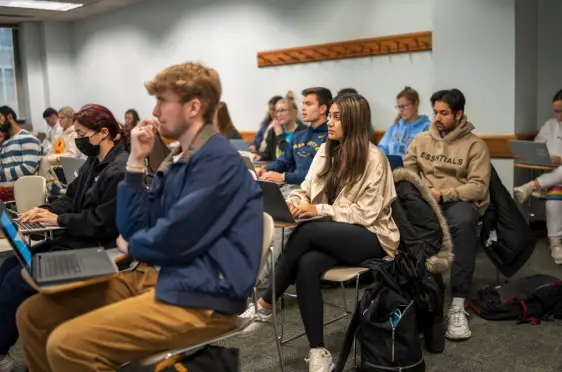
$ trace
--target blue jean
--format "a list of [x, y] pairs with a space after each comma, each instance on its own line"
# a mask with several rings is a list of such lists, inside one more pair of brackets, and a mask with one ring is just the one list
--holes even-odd
[[21, 265], [15, 256], [9, 256], [2, 264], [0, 268], [0, 355], [5, 355], [16, 342], [19, 336], [16, 324], [16, 312], [19, 306], [28, 298], [37, 292], [24, 281], [21, 275]]

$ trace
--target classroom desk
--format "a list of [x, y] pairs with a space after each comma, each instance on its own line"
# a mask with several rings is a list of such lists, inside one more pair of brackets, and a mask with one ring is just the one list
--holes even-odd
[[528, 169], [532, 171], [533, 170], [547, 171], [547, 172], [552, 170], [556, 168], [557, 167], [556, 165], [550, 166], [531, 165], [529, 164], [515, 163], [514, 166], [518, 168]]

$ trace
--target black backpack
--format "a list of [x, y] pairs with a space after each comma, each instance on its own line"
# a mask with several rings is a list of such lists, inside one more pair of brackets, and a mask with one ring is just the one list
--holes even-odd
[[163, 372], [206, 372], [210, 371], [217, 372], [241, 372], [239, 356], [239, 349], [221, 347], [219, 346], [208, 346], [188, 356], [183, 355], [179, 355], [159, 364], [154, 372], [162, 371]]
[[389, 372], [393, 371], [414, 372], [424, 372], [426, 368], [422, 352], [416, 320], [414, 301], [407, 299], [401, 295], [395, 285], [381, 281], [377, 281], [365, 289], [363, 296], [357, 305], [355, 312], [346, 333], [334, 372], [342, 372], [348, 357], [355, 335], [361, 352], [361, 363], [358, 371], [365, 372]]
[[514, 280], [502, 285], [490, 286], [480, 290], [476, 299], [469, 301], [469, 305], [477, 315], [488, 320], [501, 320], [516, 319], [519, 324], [524, 323], [538, 324], [544, 320], [562, 316], [562, 281], [558, 278], [548, 275], [533, 275], [528, 277]]

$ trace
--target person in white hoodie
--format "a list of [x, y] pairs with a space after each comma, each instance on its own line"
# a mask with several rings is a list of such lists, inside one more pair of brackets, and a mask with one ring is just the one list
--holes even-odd
[[59, 110], [58, 114], [59, 122], [62, 132], [61, 134], [54, 144], [51, 152], [48, 156], [48, 160], [50, 164], [57, 164], [60, 157], [77, 157], [75, 158], [83, 157], [82, 153], [77, 148], [75, 142], [76, 135], [74, 125], [74, 116], [75, 112], [72, 108], [67, 106]]
[[52, 108], [47, 108], [43, 113], [43, 117], [47, 123], [46, 134], [45, 138], [42, 144], [42, 150], [44, 155], [48, 155], [52, 153], [55, 142], [59, 139], [62, 134], [62, 129], [59, 122], [58, 112]]
[[[534, 191], [547, 190], [547, 196], [545, 206], [546, 211], [547, 229], [550, 242], [551, 255], [556, 264], [562, 264], [562, 166], [559, 166], [551, 172], [544, 174], [533, 180], [514, 189], [514, 194], [518, 202], [522, 203], [529, 198]], [[544, 124], [535, 138], [535, 142], [546, 143], [549, 153], [554, 164], [562, 165], [562, 89], [555, 94], [553, 101], [553, 105], [554, 117], [550, 119]]]

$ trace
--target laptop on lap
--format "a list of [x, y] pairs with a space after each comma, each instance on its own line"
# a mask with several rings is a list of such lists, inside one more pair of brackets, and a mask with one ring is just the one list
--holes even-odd
[[118, 269], [116, 265], [110, 258], [105, 249], [101, 247], [80, 249], [65, 251], [60, 251], [32, 254], [32, 250], [25, 242], [22, 237], [18, 232], [15, 224], [4, 206], [0, 206], [0, 229], [4, 234], [19, 261], [29, 274], [35, 283], [41, 286], [46, 285], [59, 285], [72, 283], [78, 281], [106, 276], [110, 277], [117, 273]]
[[286, 201], [277, 183], [265, 181], [257, 181], [262, 189], [264, 204], [264, 212], [268, 213], [273, 218], [275, 222], [281, 223], [296, 224], [308, 221], [317, 220], [325, 220], [330, 219], [324, 216], [320, 216], [309, 218], [295, 220], [290, 211]]
[[5, 203], [0, 202], [0, 207], [6, 212], [13, 218], [13, 224], [18, 228], [16, 229], [24, 235], [37, 234], [44, 233], [52, 231], [64, 230], [65, 228], [63, 227], [36, 222], [23, 222], [18, 219], [18, 215], [16, 211], [11, 210], [7, 207]]
[[552, 162], [548, 149], [545, 143], [541, 143], [532, 141], [514, 140], [509, 140], [508, 142], [510, 150], [517, 162], [521, 164], [543, 166], [555, 166]]

